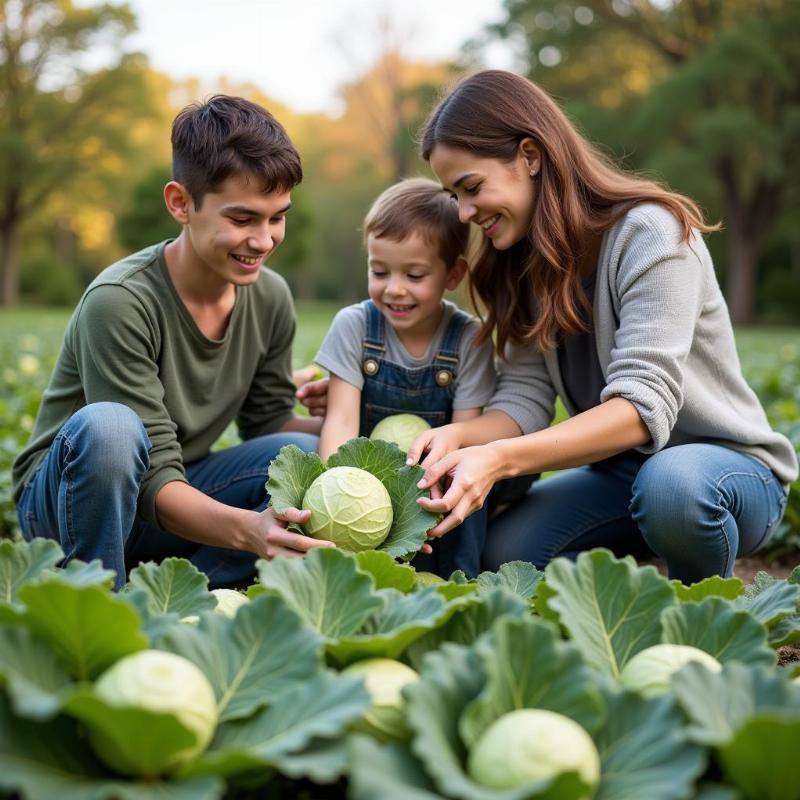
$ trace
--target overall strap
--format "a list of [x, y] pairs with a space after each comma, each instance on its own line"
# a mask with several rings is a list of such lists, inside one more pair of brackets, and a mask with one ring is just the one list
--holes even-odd
[[380, 363], [385, 354], [385, 321], [383, 316], [371, 299], [365, 302], [366, 314], [366, 331], [363, 343], [362, 369], [367, 376], [375, 375], [380, 367]]
[[440, 386], [446, 386], [452, 382], [456, 375], [460, 358], [459, 353], [460, 343], [470, 318], [467, 314], [460, 310], [456, 310], [451, 317], [439, 348], [431, 364], [436, 368], [435, 379]]

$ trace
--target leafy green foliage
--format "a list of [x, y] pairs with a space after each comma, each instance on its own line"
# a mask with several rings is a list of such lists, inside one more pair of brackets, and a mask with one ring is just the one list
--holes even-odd
[[420, 466], [406, 467], [404, 454], [392, 443], [360, 437], [345, 443], [329, 457], [325, 466], [316, 453], [305, 453], [292, 444], [284, 447], [270, 465], [267, 486], [271, 504], [279, 513], [290, 507], [301, 508], [307, 491], [318, 477], [328, 469], [339, 467], [353, 467], [364, 470], [378, 479], [387, 491], [392, 504], [393, 518], [388, 535], [376, 548], [393, 556], [412, 556], [424, 543], [426, 532], [436, 523], [435, 515], [422, 509], [415, 500], [427, 494], [416, 487], [424, 471]]
[[[120, 594], [112, 593], [107, 573], [96, 564], [57, 567], [60, 551], [52, 546], [5, 543], [1, 550], [4, 599], [0, 605], [0, 792], [36, 797], [99, 798], [218, 798], [236, 791], [243, 797], [304, 796], [305, 787], [347, 781], [351, 797], [471, 800], [521, 800], [530, 796], [560, 800], [582, 797], [586, 790], [577, 773], [565, 772], [507, 791], [480, 786], [469, 773], [470, 755], [485, 732], [511, 712], [533, 709], [564, 715], [588, 733], [600, 757], [600, 781], [594, 796], [603, 800], [677, 800], [693, 795], [708, 800], [789, 796], [798, 779], [794, 761], [800, 718], [800, 686], [775, 665], [773, 634], [796, 618], [799, 572], [784, 582], [761, 575], [744, 592], [737, 581], [710, 580], [684, 590], [646, 568], [601, 550], [583, 554], [576, 563], [556, 561], [543, 574], [526, 564], [510, 564], [497, 573], [430, 586], [417, 586], [413, 570], [380, 551], [353, 555], [334, 549], [315, 549], [304, 558], [259, 562], [259, 580], [233, 618], [218, 613], [204, 577], [180, 558], [139, 567]], [[100, 674], [145, 647], [184, 656], [207, 678], [219, 721], [207, 749], [188, 726], [187, 708], [112, 707], [102, 696]], [[361, 678], [330, 670], [374, 657], [395, 659], [419, 671], [420, 680], [405, 685], [396, 734], [406, 739], [386, 745], [363, 736], [362, 720], [372, 701]], [[614, 671], [648, 640], [693, 644], [713, 653], [724, 663], [721, 673], [690, 663], [674, 672], [663, 696], [647, 699], [621, 688]], [[177, 771], [145, 780], [113, 772], [97, 754], [119, 767], [107, 748], [130, 749], [131, 741], [140, 742], [126, 771]], [[196, 611], [197, 625], [179, 621], [186, 611]]]
[[637, 568], [632, 558], [617, 560], [605, 549], [580, 554], [575, 564], [560, 557], [549, 564], [545, 572], [548, 589], [555, 592], [546, 601], [547, 608], [558, 614], [559, 622], [567, 629], [587, 661], [601, 671], [617, 677], [627, 661], [638, 652], [658, 642], [660, 637], [659, 627], [653, 624], [663, 610], [674, 603], [674, 589], [653, 567]]

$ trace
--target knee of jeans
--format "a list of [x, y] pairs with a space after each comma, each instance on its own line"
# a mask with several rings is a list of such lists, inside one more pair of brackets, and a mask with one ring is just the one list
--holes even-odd
[[319, 437], [315, 435], [311, 434], [296, 432], [285, 434], [286, 438], [286, 444], [294, 444], [302, 450], [306, 452], [317, 452], [319, 445]]
[[87, 454], [96, 470], [115, 474], [121, 469], [127, 471], [132, 467], [143, 473], [148, 467], [150, 442], [141, 419], [133, 410], [124, 404], [112, 402], [98, 402], [86, 406], [75, 413], [65, 428], [65, 435], [72, 450]]
[[637, 475], [632, 488], [631, 513], [649, 546], [658, 552], [662, 549], [660, 539], [664, 539], [663, 544], [677, 544], [680, 538], [676, 533], [687, 528], [695, 529], [699, 522], [715, 512], [716, 505], [711, 492], [705, 486], [703, 477], [693, 468], [692, 460], [683, 457], [679, 448], [672, 448], [656, 454], [645, 462]]

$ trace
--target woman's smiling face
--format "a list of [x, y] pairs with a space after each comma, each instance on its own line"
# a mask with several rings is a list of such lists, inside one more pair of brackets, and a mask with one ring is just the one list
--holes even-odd
[[517, 154], [511, 162], [476, 155], [468, 150], [437, 143], [430, 155], [430, 165], [444, 188], [452, 193], [458, 204], [460, 220], [478, 224], [497, 250], [505, 250], [524, 238], [530, 228], [536, 197], [534, 176], [538, 173], [540, 164], [538, 149], [521, 144]]

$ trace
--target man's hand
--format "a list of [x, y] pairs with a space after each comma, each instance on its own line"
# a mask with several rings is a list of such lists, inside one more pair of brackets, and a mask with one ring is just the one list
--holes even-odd
[[284, 556], [294, 558], [301, 558], [310, 550], [317, 547], [335, 547], [333, 542], [311, 538], [286, 529], [290, 523], [303, 524], [310, 518], [310, 512], [291, 508], [281, 515], [277, 515], [271, 508], [259, 513], [259, 540], [256, 544], [258, 553], [261, 557], [269, 560], [277, 556]]

